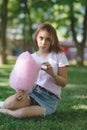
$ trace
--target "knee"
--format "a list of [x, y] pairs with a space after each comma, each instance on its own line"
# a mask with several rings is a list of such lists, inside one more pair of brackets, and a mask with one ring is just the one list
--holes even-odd
[[5, 101], [5, 102], [2, 108], [7, 109], [13, 109], [14, 107], [13, 103], [8, 101]]
[[4, 102], [3, 108], [8, 109], [15, 109], [16, 97], [17, 96], [13, 95], [9, 97], [5, 100], [5, 104]]

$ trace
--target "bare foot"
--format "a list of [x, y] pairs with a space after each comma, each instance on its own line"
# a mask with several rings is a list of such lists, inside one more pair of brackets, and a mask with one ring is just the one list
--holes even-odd
[[8, 113], [8, 109], [2, 109], [1, 107], [0, 112], [1, 113]]

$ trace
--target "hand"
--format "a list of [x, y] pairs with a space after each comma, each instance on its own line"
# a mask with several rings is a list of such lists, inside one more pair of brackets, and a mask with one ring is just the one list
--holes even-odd
[[16, 96], [17, 100], [19, 101], [24, 99], [26, 95], [24, 91], [17, 91]]
[[46, 62], [42, 64], [42, 68], [41, 69], [43, 70], [52, 76], [53, 76], [53, 69], [50, 63], [48, 62]]

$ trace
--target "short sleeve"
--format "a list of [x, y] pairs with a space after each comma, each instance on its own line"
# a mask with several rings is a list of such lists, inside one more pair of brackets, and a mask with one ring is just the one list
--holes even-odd
[[65, 54], [66, 53], [61, 52], [63, 53], [59, 53], [58, 56], [58, 67], [69, 66], [69, 62]]

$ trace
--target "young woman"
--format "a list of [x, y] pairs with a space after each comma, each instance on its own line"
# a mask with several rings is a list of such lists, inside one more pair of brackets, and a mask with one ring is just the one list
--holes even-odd
[[31, 93], [27, 95], [22, 91], [16, 93], [16, 94], [11, 96], [6, 99], [4, 104], [0, 110], [0, 112], [8, 114], [13, 116], [17, 118], [22, 118], [38, 116], [48, 115], [53, 113], [56, 111], [58, 102], [61, 98], [61, 88], [63, 88], [67, 83], [68, 77], [67, 73], [69, 64], [67, 59], [65, 55], [62, 51], [60, 47], [56, 31], [53, 26], [48, 23], [42, 23], [37, 29], [34, 36], [34, 45], [35, 43], [38, 48], [38, 51], [34, 52], [32, 55], [32, 56], [36, 61], [42, 65], [42, 67], [40, 71], [39, 72], [38, 77], [35, 83], [34, 89], [33, 89], [32, 93]]

